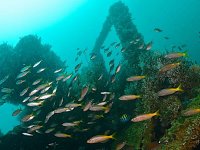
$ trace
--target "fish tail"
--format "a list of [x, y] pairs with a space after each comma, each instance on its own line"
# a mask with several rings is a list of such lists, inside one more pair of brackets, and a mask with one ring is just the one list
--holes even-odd
[[189, 51], [184, 51], [183, 54], [184, 57], [189, 57], [188, 52]]
[[181, 83], [176, 89], [177, 91], [181, 91], [182, 93], [183, 89], [181, 87]]
[[156, 116], [160, 116], [159, 110], [158, 110], [154, 113]]
[[115, 135], [116, 137], [116, 132], [114, 132], [111, 136], [110, 134], [110, 138], [117, 140], [116, 139]]
[[106, 106], [104, 112], [107, 113], [110, 111], [110, 107], [108, 106]]

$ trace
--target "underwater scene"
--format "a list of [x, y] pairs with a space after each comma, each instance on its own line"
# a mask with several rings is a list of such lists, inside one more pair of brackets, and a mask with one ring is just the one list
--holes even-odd
[[0, 150], [200, 150], [200, 25], [200, 0], [89, 0], [0, 0]]

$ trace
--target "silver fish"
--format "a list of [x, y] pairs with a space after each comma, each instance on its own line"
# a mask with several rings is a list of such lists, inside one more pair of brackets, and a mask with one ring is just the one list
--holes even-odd
[[46, 68], [42, 68], [38, 70], [37, 73], [40, 73], [46, 70]]
[[20, 72], [22, 73], [18, 74], [17, 79], [21, 78], [25, 76], [29, 73], [30, 73], [30, 71], [26, 71], [24, 72]]
[[24, 72], [28, 70], [31, 66], [29, 65], [30, 66], [26, 66], [21, 69], [20, 72]]
[[0, 85], [4, 83], [9, 77], [9, 75], [5, 76], [1, 81], [0, 79]]
[[41, 96], [40, 95], [39, 100], [43, 100], [53, 97], [51, 96], [55, 96], [55, 94], [45, 94]]
[[28, 136], [34, 136], [32, 134], [26, 133], [22, 133], [23, 135]]
[[19, 85], [27, 81], [25, 80], [17, 80], [16, 83], [16, 85]]
[[61, 69], [55, 70], [54, 73], [58, 73], [62, 71], [62, 67]]
[[31, 102], [27, 104], [27, 106], [34, 107], [34, 106], [38, 106], [42, 105], [44, 101], [40, 101], [38, 102]]
[[20, 96], [24, 96], [27, 92], [29, 90], [29, 86], [28, 88], [25, 88], [21, 93], [20, 91]]
[[37, 67], [42, 61], [41, 59], [40, 61], [36, 62], [33, 66], [33, 68]]
[[32, 85], [36, 85], [39, 84], [42, 80], [43, 79], [38, 79], [32, 83]]
[[55, 114], [54, 111], [50, 111], [52, 112], [49, 112], [45, 119], [45, 123], [47, 123], [50, 118]]
[[1, 91], [2, 93], [6, 93], [9, 94], [13, 92], [14, 90], [15, 89], [6, 88], [2, 88]]

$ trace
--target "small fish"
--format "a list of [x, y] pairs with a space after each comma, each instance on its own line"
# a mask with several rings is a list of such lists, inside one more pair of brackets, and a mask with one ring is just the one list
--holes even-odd
[[81, 95], [78, 101], [82, 101], [86, 95], [89, 89], [89, 88], [90, 87], [86, 86], [82, 89], [81, 94]]
[[25, 80], [17, 80], [16, 83], [16, 85], [19, 85], [27, 81]]
[[64, 82], [71, 78], [73, 74], [72, 72], [71, 74], [67, 75], [62, 81]]
[[116, 74], [120, 72], [121, 68], [121, 64], [120, 64], [116, 67], [115, 74]]
[[119, 100], [134, 100], [138, 98], [142, 98], [141, 97], [140, 95], [124, 95], [120, 97]]
[[139, 50], [140, 48], [140, 50], [144, 48], [144, 43], [142, 43], [138, 48]]
[[26, 72], [22, 72], [19, 74], [18, 75], [16, 78], [17, 79], [24, 77], [29, 73], [31, 72], [29, 71], [24, 71]]
[[88, 110], [89, 110], [89, 109], [92, 105], [92, 100], [88, 102], [83, 109], [84, 112]]
[[63, 133], [55, 133], [54, 136], [61, 138], [71, 138], [71, 135]]
[[9, 96], [10, 98], [10, 93], [8, 94], [6, 94], [1, 97], [2, 100], [4, 100], [8, 98]]
[[0, 79], [0, 85], [4, 83], [9, 77], [9, 75], [5, 76], [1, 81]]
[[28, 92], [29, 88], [30, 87], [26, 88], [21, 92], [20, 91], [20, 96], [23, 96]]
[[41, 106], [44, 102], [45, 101], [40, 101], [38, 102], [31, 102], [26, 105], [32, 107], [37, 106]]
[[165, 58], [169, 58], [169, 59], [173, 58], [177, 58], [184, 57], [188, 56], [187, 52], [178, 52], [176, 53], [172, 53], [165, 55]]
[[185, 116], [189, 116], [194, 115], [200, 113], [200, 109], [191, 109], [189, 110], [188, 110], [182, 113], [184, 117]]
[[119, 150], [123, 149], [126, 144], [126, 142], [121, 142], [123, 143], [120, 143], [117, 145], [115, 150]]
[[60, 101], [58, 106], [60, 106], [58, 107], [62, 106], [64, 100], [63, 97]]
[[94, 136], [91, 138], [87, 140], [87, 143], [91, 144], [96, 143], [100, 143], [108, 141], [110, 139], [115, 139], [113, 136], [115, 135], [106, 136], [108, 135], [97, 135], [95, 136]]
[[161, 96], [159, 97], [164, 96], [165, 96], [173, 94], [178, 91], [182, 92], [184, 90], [181, 89], [181, 85], [180, 85], [176, 88], [171, 88], [163, 89], [158, 92], [158, 96]]
[[75, 108], [58, 108], [55, 110], [54, 111], [55, 114], [59, 113], [68, 112], [74, 109]]
[[39, 97], [38, 96], [35, 96], [31, 97], [28, 99], [30, 103], [31, 102], [37, 100]]
[[46, 68], [42, 68], [38, 70], [37, 73], [40, 73], [46, 70]]
[[179, 61], [178, 63], [174, 63], [166, 65], [159, 70], [159, 73], [164, 73], [164, 72], [168, 71], [177, 67], [181, 64]]
[[2, 88], [1, 91], [2, 93], [6, 93], [9, 94], [13, 92], [14, 90], [15, 89], [6, 88]]
[[115, 48], [120, 48], [118, 47], [122, 44], [118, 43], [115, 45]]
[[54, 93], [52, 94], [46, 94], [42, 95], [37, 99], [41, 100], [44, 100], [52, 97], [56, 95]]
[[82, 64], [83, 63], [80, 63], [76, 65], [74, 69], [76, 73], [78, 70], [79, 70]]
[[33, 114], [28, 114], [30, 115], [27, 115], [20, 120], [23, 122], [27, 122], [31, 120], [35, 117]]
[[16, 116], [22, 112], [22, 109], [21, 108], [16, 110], [12, 113], [12, 116]]
[[40, 90], [35, 89], [29, 93], [29, 96], [32, 96], [38, 92]]
[[43, 94], [48, 91], [51, 87], [52, 86], [49, 86], [45, 88], [39, 93]]
[[22, 133], [23, 135], [28, 136], [34, 136], [32, 134], [28, 133]]
[[57, 86], [56, 86], [53, 91], [52, 93], [55, 94], [57, 90]]
[[126, 51], [128, 49], [124, 47], [120, 49], [122, 50], [121, 51], [122, 53]]
[[158, 111], [154, 113], [152, 113], [140, 115], [136, 117], [131, 120], [133, 122], [138, 122], [150, 119], [154, 116], [158, 116], [159, 115]]
[[68, 123], [63, 123], [62, 126], [67, 127], [74, 127], [79, 125], [79, 123], [74, 122], [76, 123], [72, 122], [74, 123], [66, 122]]
[[90, 60], [93, 60], [98, 56], [94, 53], [92, 53], [90, 57]]
[[33, 68], [37, 67], [42, 61], [41, 59], [40, 61], [36, 62], [33, 66]]
[[145, 78], [145, 76], [133, 76], [129, 77], [125, 80], [129, 82], [136, 81], [140, 80]]
[[110, 92], [101, 92], [102, 95], [110, 95], [112, 93]]
[[126, 115], [128, 114], [124, 114], [120, 117], [120, 121], [123, 123], [128, 122], [130, 120], [130, 116]]
[[65, 74], [62, 75], [57, 77], [56, 80], [57, 81], [63, 80], [65, 78]]
[[91, 111], [105, 111], [103, 112], [108, 113], [110, 111], [110, 107], [105, 106], [107, 107], [104, 106], [101, 106], [95, 105], [97, 106], [92, 106], [88, 109]]
[[26, 97], [22, 102], [24, 103], [28, 101], [30, 98], [31, 97]]
[[114, 73], [111, 77], [111, 83], [114, 83], [116, 79], [115, 74]]
[[35, 125], [30, 128], [28, 128], [30, 129], [26, 132], [31, 133], [42, 128], [44, 126], [37, 125]]
[[53, 111], [49, 112], [45, 119], [45, 123], [49, 122], [48, 121], [55, 113], [56, 112]]
[[146, 45], [146, 50], [150, 50], [152, 48], [153, 42], [152, 41], [150, 42]]
[[28, 70], [31, 66], [29, 65], [30, 66], [26, 66], [21, 69], [20, 72], [24, 72]]
[[107, 104], [108, 103], [104, 101], [97, 104], [99, 106], [103, 106]]
[[161, 32], [164, 31], [158, 28], [154, 28], [154, 31], [157, 32]]
[[74, 103], [70, 103], [68, 104], [64, 107], [70, 108], [74, 108], [82, 106], [82, 104]]
[[61, 72], [62, 70], [62, 68], [54, 71], [55, 74]]
[[107, 94], [105, 94], [102, 101], [104, 102], [107, 98]]
[[39, 84], [42, 80], [43, 79], [39, 79], [35, 80], [32, 84], [33, 86]]
[[51, 128], [49, 129], [48, 129], [44, 132], [47, 134], [52, 132], [56, 129], [55, 128]]
[[101, 74], [98, 79], [99, 80], [101, 80], [103, 78], [103, 74]]
[[46, 83], [38, 86], [38, 87], [35, 89], [39, 91], [44, 89], [49, 86], [52, 85], [53, 82], [48, 82], [50, 83]]

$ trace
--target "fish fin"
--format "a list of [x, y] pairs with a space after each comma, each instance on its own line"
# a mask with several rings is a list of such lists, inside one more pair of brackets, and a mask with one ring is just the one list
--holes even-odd
[[182, 93], [183, 89], [181, 87], [181, 83], [176, 89], [177, 91], [181, 91]]

